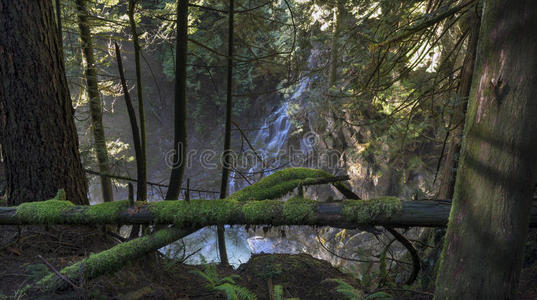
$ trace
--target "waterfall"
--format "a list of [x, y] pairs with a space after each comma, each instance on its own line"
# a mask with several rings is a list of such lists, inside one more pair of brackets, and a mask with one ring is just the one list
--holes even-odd
[[[265, 176], [275, 172], [271, 169], [278, 168], [283, 154], [282, 148], [287, 145], [290, 132], [292, 127], [288, 113], [290, 105], [301, 97], [308, 87], [311, 78], [307, 76], [302, 76], [299, 81], [293, 93], [286, 99], [264, 119], [261, 127], [254, 138], [250, 142], [264, 162], [257, 160], [248, 170], [245, 175], [259, 180], [259, 176], [248, 176], [256, 173], [261, 173]], [[249, 232], [243, 227], [233, 227], [226, 225], [225, 237], [229, 261], [231, 265], [236, 267], [248, 261], [252, 253], [299, 253], [305, 250], [305, 246], [295, 240], [289, 240], [285, 238], [265, 237], [260, 235], [250, 236]], [[190, 245], [191, 251], [199, 250], [197, 254], [187, 259], [186, 263], [193, 264], [218, 261], [218, 250], [216, 232], [216, 226], [204, 228], [188, 236], [183, 239], [185, 245]], [[231, 171], [228, 186], [229, 194], [244, 187], [246, 182], [236, 176], [236, 171]], [[175, 243], [165, 248], [166, 251], [176, 251], [181, 252], [182, 243]], [[300, 148], [305, 153], [309, 153], [311, 149], [307, 142], [300, 140]], [[308, 66], [314, 69], [313, 57], [318, 54], [313, 49], [308, 61]]]
[[[264, 176], [270, 175], [274, 172], [272, 169], [279, 167], [280, 160], [282, 155], [281, 151], [286, 144], [291, 128], [291, 123], [288, 113], [290, 103], [302, 96], [310, 81], [310, 77], [302, 77], [299, 82], [296, 89], [289, 98], [285, 100], [282, 104], [265, 118], [261, 127], [252, 141], [252, 145], [261, 157], [263, 161], [256, 160], [255, 164], [248, 169], [247, 175], [250, 175], [262, 172]], [[230, 175], [229, 186], [228, 190], [230, 194], [244, 187], [246, 183], [241, 180], [236, 180], [236, 172], [232, 171]], [[305, 150], [302, 145], [301, 140], [301, 150]], [[257, 178], [255, 175], [251, 177]]]

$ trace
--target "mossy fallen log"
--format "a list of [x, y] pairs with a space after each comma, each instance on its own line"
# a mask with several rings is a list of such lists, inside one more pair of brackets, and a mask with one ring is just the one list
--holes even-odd
[[[366, 225], [377, 225], [401, 227], [415, 226], [432, 227], [441, 227], [447, 224], [451, 204], [447, 201], [432, 201], [428, 200], [410, 201], [402, 201], [393, 197], [384, 197], [367, 200], [347, 200], [325, 203], [296, 197], [287, 201], [263, 200], [242, 201], [230, 200], [215, 200], [167, 201], [144, 203], [138, 203], [130, 208], [127, 200], [87, 206], [76, 206], [67, 201], [51, 199], [47, 201], [26, 203], [17, 207], [0, 208], [0, 225], [59, 224], [87, 225], [96, 224], [175, 224], [181, 227], [200, 227], [221, 224], [240, 224], [305, 225], [331, 226], [342, 228], [354, 228]], [[537, 227], [537, 207], [533, 206], [531, 217], [530, 226]]]
[[119, 244], [109, 249], [96, 254], [91, 254], [86, 258], [67, 267], [58, 272], [64, 276], [64, 280], [57, 274], [52, 272], [40, 279], [32, 286], [27, 286], [22, 292], [27, 292], [32, 289], [38, 289], [46, 292], [60, 290], [70, 287], [70, 282], [78, 284], [83, 280], [91, 280], [101, 275], [114, 272], [122, 268], [126, 263], [144, 255], [155, 251], [195, 231], [193, 230], [172, 227], [160, 230], [150, 235], [138, 238], [125, 243]]

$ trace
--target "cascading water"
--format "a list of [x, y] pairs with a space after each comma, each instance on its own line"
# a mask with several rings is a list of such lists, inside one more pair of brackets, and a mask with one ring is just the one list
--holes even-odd
[[[309, 77], [302, 77], [296, 89], [289, 98], [285, 101], [265, 119], [261, 128], [251, 143], [262, 158], [263, 162], [258, 161], [248, 170], [249, 174], [263, 171], [264, 167], [269, 169], [263, 175], [272, 174], [271, 166], [278, 166], [280, 153], [286, 144], [291, 128], [288, 112], [290, 102], [300, 97], [306, 89], [310, 81]], [[226, 243], [230, 265], [237, 266], [249, 260], [252, 253], [258, 253], [262, 252], [269, 253], [275, 252], [277, 248], [283, 250], [279, 252], [298, 252], [300, 247], [292, 242], [286, 246], [282, 245], [287, 243], [286, 239], [276, 240], [258, 236], [248, 237], [251, 235], [242, 227], [234, 227], [226, 226]], [[183, 245], [192, 245], [190, 251], [199, 251], [189, 258], [185, 263], [198, 264], [205, 262], [218, 261], [218, 249], [215, 228], [209, 227], [201, 230], [184, 238], [182, 243], [176, 243], [171, 247], [167, 247], [161, 250], [173, 252], [180, 250]], [[229, 184], [229, 194], [243, 187], [245, 183], [241, 180], [237, 180], [235, 172], [231, 172]]]
[[[274, 172], [275, 168], [281, 167], [282, 150], [287, 144], [292, 125], [288, 113], [290, 104], [300, 98], [306, 90], [310, 82], [310, 77], [302, 76], [294, 92], [276, 109], [265, 118], [262, 126], [252, 141], [253, 146], [261, 157], [262, 161], [256, 160], [245, 175], [257, 180], [259, 176], [250, 176], [256, 174], [269, 175]], [[226, 243], [230, 265], [237, 266], [249, 260], [252, 253], [299, 253], [305, 251], [307, 247], [303, 242], [299, 242], [300, 238], [289, 239], [275, 236], [269, 237], [258, 235], [253, 236], [241, 226], [237, 227], [226, 226]], [[185, 263], [196, 264], [207, 262], [218, 261], [218, 248], [215, 228], [211, 227], [202, 229], [195, 233], [183, 239], [183, 243], [176, 243], [173, 248], [166, 248], [166, 250], [181, 249], [182, 245], [191, 245], [191, 251], [198, 251], [196, 255], [191, 256]], [[229, 194], [245, 186], [246, 182], [238, 179], [234, 171], [230, 173], [229, 188]], [[306, 141], [300, 140], [300, 149], [306, 154], [313, 149]], [[315, 67], [313, 63], [314, 51], [307, 62], [310, 68]], [[307, 234], [307, 240], [312, 240], [314, 237]]]
[[[256, 160], [255, 164], [249, 169], [246, 175], [250, 176], [257, 173], [261, 173], [265, 176], [272, 174], [276, 168], [281, 167], [281, 150], [286, 145], [291, 127], [291, 123], [289, 119], [288, 111], [290, 102], [300, 97], [306, 89], [310, 81], [309, 77], [302, 77], [296, 89], [291, 96], [267, 117], [266, 117], [262, 126], [253, 140], [252, 144], [256, 151], [262, 159], [262, 161]], [[229, 190], [230, 194], [244, 187], [245, 182], [241, 180], [236, 180], [236, 173], [232, 172], [230, 177], [229, 186]]]

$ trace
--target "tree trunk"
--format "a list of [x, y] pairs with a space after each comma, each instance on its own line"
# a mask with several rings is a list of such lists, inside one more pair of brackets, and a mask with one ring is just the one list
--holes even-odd
[[[231, 167], [231, 134], [232, 102], [233, 74], [233, 39], [234, 31], [233, 27], [234, 19], [234, 0], [230, 0], [229, 4], [228, 21], [228, 30], [227, 75], [227, 90], [226, 113], [225, 126], [224, 141], [223, 166], [220, 193], [220, 198], [222, 199], [226, 198], [228, 190], [228, 179]], [[229, 265], [225, 242], [225, 229], [223, 225], [217, 225], [217, 231], [220, 260], [222, 265]]]
[[78, 152], [78, 137], [73, 118], [73, 111], [65, 73], [58, 32], [51, 1], [24, 0], [16, 1], [1, 0], [0, 5], [0, 70], [1, 85], [0, 90], [0, 110], [2, 114], [0, 121], [0, 140], [4, 151], [7, 180], [8, 205], [17, 205], [26, 201], [38, 201], [52, 198], [59, 189], [63, 188], [73, 203], [88, 204], [87, 193], [87, 183]]
[[534, 99], [537, 95], [536, 77], [537, 63], [537, 43], [530, 28], [537, 28], [537, 1], [526, 1], [485, 0], [477, 52], [475, 74], [472, 83], [461, 158], [455, 186], [453, 204], [437, 280], [436, 299], [514, 299], [523, 257], [524, 244], [526, 239], [533, 191], [537, 177], [535, 149], [537, 145], [537, 103]]
[[[77, 0], [76, 3], [82, 50], [82, 54], [85, 70], [85, 76], [87, 88], [87, 95], [89, 99], [90, 113], [92, 130], [94, 138], [95, 149], [100, 173], [110, 174], [109, 159], [106, 143], [106, 141], [102, 119], [102, 105], [98, 85], [96, 69], [93, 50], [94, 48], [88, 18], [86, 0]], [[103, 201], [108, 202], [113, 201], [113, 193], [111, 179], [104, 176], [100, 176]]]
[[[130, 96], [124, 73], [123, 66], [120, 49], [118, 44], [114, 42], [117, 63], [118, 65], [118, 71], [124, 95], [125, 102], [127, 109], [132, 132], [133, 144], [135, 155], [137, 170], [137, 177], [139, 177], [144, 171], [145, 166], [141, 160], [142, 154], [141, 144], [139, 130], [133, 105]], [[142, 191], [144, 182], [140, 180], [136, 180], [137, 184], [137, 191]], [[129, 190], [129, 200], [134, 202], [134, 195], [130, 193], [130, 188]], [[138, 195], [138, 199], [142, 199], [140, 195]], [[110, 177], [105, 174], [100, 175]], [[129, 188], [131, 187], [131, 183], [129, 183]]]
[[337, 5], [334, 11], [332, 35], [331, 43], [330, 60], [330, 67], [328, 77], [328, 88], [329, 88], [335, 85], [337, 80], [337, 67], [339, 58], [338, 43], [341, 30], [342, 16], [344, 12], [344, 4], [342, 0], [338, 0]]
[[137, 201], [145, 201], [147, 198], [147, 169], [146, 146], [145, 116], [144, 109], [143, 92], [141, 78], [140, 48], [134, 15], [136, 0], [128, 0], [128, 14], [131, 32], [133, 40], [135, 60], [136, 82], [140, 126], [141, 154], [140, 160], [143, 167], [138, 174], [138, 181], [140, 181], [137, 191]]
[[[438, 175], [440, 182], [438, 192], [436, 196], [437, 199], [452, 199], [457, 167], [464, 124], [464, 120], [471, 84], [475, 62], [475, 58], [479, 31], [479, 20], [472, 11], [466, 18], [462, 29], [470, 31], [468, 36], [467, 49], [463, 63], [457, 91], [455, 95], [455, 101], [449, 122], [449, 130], [446, 142], [446, 150], [442, 158], [441, 165]], [[429, 290], [434, 289], [438, 261], [442, 249], [445, 232], [445, 228], [428, 228], [423, 231], [420, 236], [420, 240], [426, 245], [433, 245], [433, 247], [423, 247], [422, 260], [427, 261], [421, 273], [421, 279], [422, 287]], [[455, 64], [451, 63], [446, 71], [451, 73]]]
[[458, 160], [455, 158], [459, 155], [464, 125], [464, 119], [467, 105], [467, 101], [470, 91], [475, 62], [476, 51], [479, 33], [479, 19], [471, 17], [474, 20], [469, 22], [470, 32], [468, 39], [467, 53], [463, 62], [462, 72], [457, 91], [455, 107], [450, 122], [451, 126], [455, 126], [449, 134], [446, 152], [442, 166], [439, 174], [440, 182], [439, 191], [437, 195], [437, 199], [451, 199], [453, 194], [453, 190], [455, 182], [457, 165]]
[[186, 162], [186, 149], [187, 143], [186, 120], [186, 75], [188, 44], [187, 38], [188, 14], [188, 0], [178, 0], [177, 9], [177, 27], [176, 50], [175, 92], [174, 141], [174, 160], [166, 196], [165, 200], [177, 200], [179, 196], [185, 168]]

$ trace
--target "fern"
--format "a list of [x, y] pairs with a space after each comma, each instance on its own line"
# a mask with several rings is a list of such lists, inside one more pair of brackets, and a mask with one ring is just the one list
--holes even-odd
[[247, 289], [236, 284], [234, 278], [240, 277], [237, 275], [228, 276], [220, 278], [215, 265], [208, 264], [204, 271], [196, 270], [191, 271], [191, 273], [196, 274], [204, 278], [208, 282], [206, 287], [212, 290], [225, 294], [228, 300], [255, 300], [257, 299], [255, 295]]
[[274, 300], [284, 300], [283, 295], [283, 287], [280, 285], [275, 285], [274, 288]]
[[273, 290], [274, 300], [299, 300], [299, 298], [284, 298], [283, 293], [283, 287], [280, 285], [275, 285]]
[[238, 296], [235, 291], [234, 285], [233, 285], [229, 283], [225, 283], [215, 287], [214, 290], [222, 292], [225, 294], [228, 300], [239, 300]]
[[336, 291], [346, 296], [347, 299], [352, 300], [364, 300], [387, 299], [392, 299], [392, 296], [390, 294], [383, 292], [378, 292], [365, 296], [363, 292], [355, 288], [343, 280], [341, 279], [328, 279], [324, 282], [333, 282], [338, 284]]
[[336, 288], [336, 291], [344, 295], [350, 300], [363, 300], [363, 293], [346, 282], [341, 279], [327, 279], [326, 282], [333, 282], [338, 284]]

